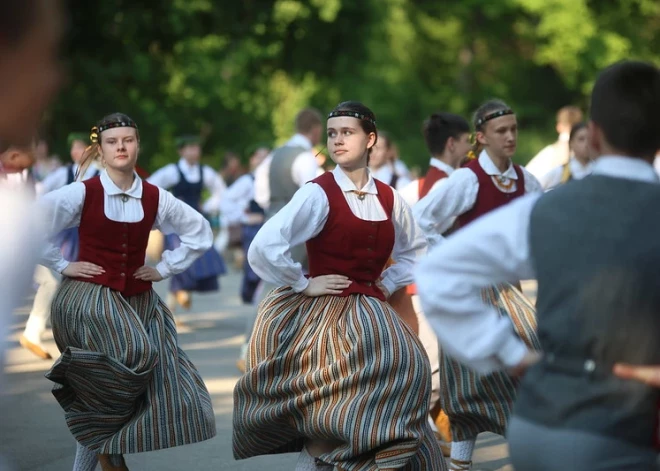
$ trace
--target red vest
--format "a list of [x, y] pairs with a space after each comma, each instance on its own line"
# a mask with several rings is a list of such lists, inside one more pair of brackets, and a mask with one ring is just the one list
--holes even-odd
[[448, 177], [447, 173], [433, 166], [430, 166], [423, 180], [423, 182], [419, 191], [419, 199], [421, 199], [427, 195], [431, 190], [436, 182]]
[[516, 186], [516, 191], [509, 193], [505, 193], [498, 189], [494, 182], [492, 181], [492, 177], [485, 172], [479, 163], [477, 158], [464, 166], [476, 174], [479, 186], [476, 201], [472, 208], [457, 218], [460, 227], [463, 227], [483, 215], [508, 203], [514, 199], [524, 195], [525, 189], [524, 175], [521, 168], [517, 165], [513, 165], [517, 176]]
[[329, 214], [323, 229], [317, 236], [306, 243], [309, 265], [309, 273], [311, 277], [333, 274], [345, 275], [353, 281], [350, 287], [344, 290], [339, 296], [347, 296], [353, 294], [364, 294], [385, 301], [385, 296], [376, 285], [392, 252], [395, 238], [394, 229], [391, 219], [394, 203], [393, 188], [375, 179], [379, 200], [388, 218], [383, 221], [364, 221], [355, 216], [348, 205], [342, 190], [337, 184], [332, 173], [328, 172], [311, 181], [320, 186], [325, 191], [329, 204]]
[[104, 190], [99, 176], [83, 181], [86, 191], [79, 229], [80, 246], [79, 260], [93, 263], [104, 268], [105, 273], [91, 278], [78, 278], [79, 280], [103, 285], [121, 293], [125, 297], [136, 295], [151, 290], [152, 283], [135, 279], [133, 275], [137, 269], [145, 264], [146, 249], [150, 232], [155, 221], [158, 210], [159, 188], [144, 181], [141, 201], [145, 216], [141, 221], [134, 223], [123, 223], [110, 220], [104, 214]]

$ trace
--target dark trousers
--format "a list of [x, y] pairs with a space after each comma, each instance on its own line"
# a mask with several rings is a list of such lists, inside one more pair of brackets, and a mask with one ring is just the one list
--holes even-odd
[[642, 448], [627, 442], [583, 431], [570, 429], [550, 428], [514, 416], [510, 422], [507, 433], [511, 461], [516, 471], [657, 471], [657, 453], [651, 448]]

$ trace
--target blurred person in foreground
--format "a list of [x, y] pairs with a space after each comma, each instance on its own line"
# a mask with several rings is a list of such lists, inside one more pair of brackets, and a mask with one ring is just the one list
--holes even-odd
[[[61, 4], [60, 0], [5, 0], [0, 5], [0, 99], [4, 110], [0, 115], [0, 143], [25, 144], [31, 140], [38, 127], [43, 111], [59, 88], [62, 79], [58, 55], [58, 50], [63, 30]], [[3, 282], [0, 286], [0, 342], [6, 335], [2, 326], [8, 316], [23, 298], [29, 287], [37, 255], [36, 244], [39, 239], [33, 228], [37, 225], [38, 215], [29, 209], [33, 196], [31, 192], [0, 185], [0, 203], [2, 207], [0, 238], [0, 278]], [[11, 170], [5, 161], [0, 172], [0, 178], [24, 169]]]
[[[419, 264], [415, 278], [423, 306], [445, 350], [481, 373], [504, 370], [523, 375], [508, 433], [511, 461], [517, 471], [656, 470], [659, 390], [644, 382], [631, 381], [613, 375], [613, 367], [622, 377], [634, 376], [629, 366], [614, 364], [660, 365], [660, 315], [660, 222], [656, 216], [660, 190], [660, 181], [651, 164], [660, 145], [660, 69], [645, 62], [625, 61], [607, 68], [599, 75], [592, 93], [588, 143], [597, 159], [591, 176], [541, 195], [528, 195], [488, 215], [453, 236]], [[510, 322], [480, 301], [480, 289], [498, 282], [537, 278], [538, 282], [537, 320], [543, 358], [531, 352], [515, 334]]]

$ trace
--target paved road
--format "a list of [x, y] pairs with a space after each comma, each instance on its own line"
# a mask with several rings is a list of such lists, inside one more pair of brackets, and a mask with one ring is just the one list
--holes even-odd
[[[244, 317], [250, 308], [241, 305], [238, 295], [239, 275], [232, 274], [222, 279], [223, 287], [221, 294], [201, 295], [194, 298], [193, 311], [183, 317], [193, 329], [180, 333], [179, 343], [188, 353], [201, 372], [212, 396], [219, 436], [203, 443], [156, 452], [127, 456], [127, 464], [131, 470], [161, 471], [190, 470], [250, 470], [287, 471], [295, 469], [296, 455], [267, 456], [238, 462], [233, 460], [231, 448], [232, 389], [239, 376], [234, 364], [243, 341]], [[50, 392], [51, 385], [43, 376], [53, 362], [39, 360], [18, 345], [18, 338], [27, 318], [27, 307], [18, 311], [13, 319], [9, 341], [4, 389], [0, 398], [0, 454], [11, 459], [17, 471], [71, 471], [75, 452], [75, 443], [65, 425], [62, 412]], [[475, 467], [484, 470], [512, 471], [512, 467], [508, 465], [506, 445], [501, 437], [485, 434], [480, 437], [475, 457]], [[57, 351], [51, 336], [46, 343], [52, 354]], [[167, 287], [160, 282], [156, 289], [163, 294]]]

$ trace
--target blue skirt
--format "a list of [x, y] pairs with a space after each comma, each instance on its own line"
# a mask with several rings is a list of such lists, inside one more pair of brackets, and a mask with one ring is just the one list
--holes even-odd
[[[174, 292], [182, 290], [186, 291], [207, 292], [218, 291], [220, 287], [219, 285], [218, 276], [226, 274], [226, 267], [223, 257], [212, 247], [199, 258], [186, 270], [179, 274], [172, 276], [170, 286], [170, 291]], [[165, 250], [172, 250], [180, 246], [180, 240], [178, 236], [174, 234], [169, 234], [165, 236]]]
[[243, 266], [243, 276], [241, 288], [241, 295], [242, 301], [246, 304], [252, 304], [254, 301], [254, 295], [261, 280], [251, 267], [247, 259], [247, 255], [249, 247], [262, 225], [263, 224], [249, 225], [244, 224], [242, 227], [242, 235], [241, 239], [243, 251], [245, 255]]
[[73, 227], [62, 231], [53, 237], [53, 242], [55, 245], [60, 247], [64, 259], [70, 262], [78, 261], [79, 249], [79, 238], [78, 227]]

